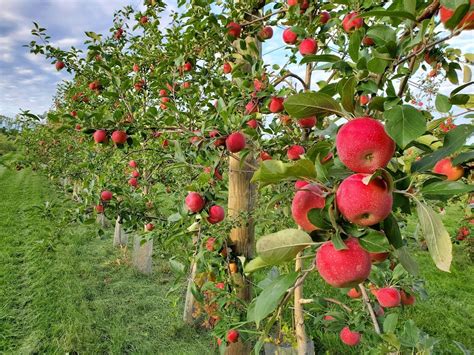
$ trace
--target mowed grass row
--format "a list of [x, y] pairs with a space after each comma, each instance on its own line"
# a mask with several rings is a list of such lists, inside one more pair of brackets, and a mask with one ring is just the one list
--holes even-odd
[[[172, 306], [175, 296], [166, 297], [172, 277], [165, 266], [161, 268], [151, 277], [144, 277], [135, 273], [128, 263], [127, 254], [112, 247], [111, 236], [97, 238], [94, 226], [69, 225], [59, 222], [62, 202], [49, 186], [48, 180], [27, 170], [16, 172], [0, 169], [0, 353], [77, 353], [88, 354], [109, 353], [207, 354], [212, 352], [212, 339], [206, 333], [184, 326], [181, 320], [181, 308]], [[57, 206], [49, 214], [45, 204], [46, 200]]]

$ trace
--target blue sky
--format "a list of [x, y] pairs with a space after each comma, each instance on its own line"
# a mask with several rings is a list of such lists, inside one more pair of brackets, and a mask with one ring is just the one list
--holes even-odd
[[[34, 20], [47, 29], [53, 45], [66, 49], [72, 46], [80, 48], [85, 36], [83, 31], [93, 31], [99, 33], [106, 33], [111, 25], [114, 11], [126, 5], [131, 5], [137, 9], [142, 9], [142, 0], [0, 0], [0, 113], [9, 116], [13, 116], [18, 113], [20, 109], [27, 109], [38, 114], [43, 113], [51, 107], [52, 99], [57, 83], [70, 77], [66, 71], [57, 72], [52, 64], [42, 57], [31, 54], [21, 45], [29, 43], [33, 38], [30, 33]], [[282, 46], [281, 29], [275, 29], [275, 34], [273, 39], [264, 43], [263, 53], [271, 53], [264, 56], [265, 60], [272, 63], [284, 64], [285, 60], [281, 53], [271, 51]], [[474, 31], [464, 33], [453, 41], [453, 45], [457, 46], [465, 52], [474, 52]], [[443, 85], [442, 91], [448, 93], [455, 87], [451, 85]], [[176, 1], [168, 1], [170, 11], [176, 9]], [[315, 74], [315, 81], [325, 78]], [[298, 72], [302, 74], [303, 68], [299, 68]]]

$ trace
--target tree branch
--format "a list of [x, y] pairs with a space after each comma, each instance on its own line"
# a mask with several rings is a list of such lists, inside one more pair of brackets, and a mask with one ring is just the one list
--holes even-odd
[[365, 288], [362, 283], [358, 285], [360, 290], [361, 290], [362, 296], [363, 301], [366, 306], [368, 310], [376, 332], [377, 334], [381, 334], [380, 326], [379, 325], [376, 316], [372, 307], [370, 303], [370, 301]]

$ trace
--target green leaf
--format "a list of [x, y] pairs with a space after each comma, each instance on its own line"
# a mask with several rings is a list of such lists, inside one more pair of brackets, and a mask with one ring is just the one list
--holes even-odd
[[350, 36], [348, 52], [351, 58], [354, 62], [357, 62], [359, 57], [359, 52], [363, 35], [363, 31], [360, 29], [357, 30], [350, 34]]
[[284, 180], [295, 179], [307, 177], [311, 177], [315, 178], [317, 175], [313, 162], [307, 159], [301, 159], [291, 163], [287, 163], [277, 160], [267, 160], [262, 162], [252, 178], [252, 182], [258, 182], [263, 186], [270, 184], [278, 183]]
[[404, 11], [397, 11], [377, 10], [372, 10], [374, 11], [370, 11], [363, 13], [359, 14], [358, 17], [370, 17], [385, 18], [383, 17], [397, 18], [408, 19], [414, 21], [416, 20], [416, 17], [412, 14], [408, 12]]
[[451, 111], [452, 105], [449, 101], [449, 98], [446, 96], [442, 94], [438, 94], [436, 98], [435, 103], [436, 108], [439, 112], [444, 113], [449, 112], [450, 109]]
[[255, 305], [254, 316], [255, 324], [259, 327], [260, 322], [264, 319], [276, 309], [279, 303], [289, 288], [295, 283], [299, 273], [293, 272], [286, 275], [282, 275], [266, 287], [260, 294], [256, 299]]
[[341, 60], [341, 58], [335, 55], [325, 54], [323, 55], [308, 55], [304, 57], [303, 58], [300, 62], [300, 65], [313, 62], [336, 62]]
[[398, 314], [396, 313], [392, 313], [388, 315], [387, 315], [384, 321], [383, 326], [383, 332], [386, 333], [393, 333], [395, 332], [398, 321]]
[[455, 195], [462, 194], [474, 191], [474, 185], [468, 185], [458, 181], [437, 181], [424, 186], [421, 190], [424, 197], [429, 198], [446, 197], [450, 197]]
[[257, 256], [257, 257], [253, 259], [245, 265], [244, 270], [245, 273], [251, 273], [261, 268], [263, 268], [268, 266], [271, 265], [267, 263], [259, 256]]
[[259, 239], [256, 244], [256, 251], [263, 261], [272, 265], [276, 265], [293, 260], [300, 251], [312, 244], [312, 238], [305, 232], [298, 229], [287, 229], [264, 236]]
[[415, 276], [417, 276], [419, 272], [419, 270], [418, 266], [416, 262], [411, 256], [406, 246], [403, 246], [403, 247], [396, 249], [394, 253], [398, 258], [403, 267], [411, 274]]
[[452, 163], [453, 165], [457, 165], [474, 160], [474, 150], [470, 150], [470, 151], [461, 153], [453, 159]]
[[464, 144], [467, 138], [472, 134], [474, 130], [474, 125], [464, 124], [458, 126], [447, 133], [444, 139], [444, 143], [442, 148], [432, 153], [427, 155], [418, 161], [416, 161], [412, 164], [411, 169], [412, 172], [416, 172], [425, 171], [432, 168], [436, 162], [460, 149]]
[[455, 89], [450, 93], [450, 97], [452, 97], [463, 90], [464, 89], [469, 86], [473, 84], [474, 84], [474, 81], [471, 81], [471, 82], [464, 84]]
[[417, 200], [416, 199], [417, 207], [417, 211], [421, 229], [427, 243], [428, 249], [434, 262], [439, 269], [443, 271], [449, 272], [452, 259], [452, 243], [449, 234], [443, 224], [440, 216], [427, 205]]
[[289, 115], [295, 118], [303, 118], [313, 116], [320, 116], [330, 114], [335, 114], [338, 116], [344, 116], [338, 103], [330, 96], [323, 93], [309, 92], [307, 93], [301, 93], [291, 96], [284, 102], [284, 106]]
[[421, 112], [409, 105], [398, 105], [383, 113], [386, 121], [386, 128], [387, 132], [401, 148], [404, 148], [411, 142], [422, 135], [426, 130], [426, 122], [424, 117]]
[[390, 61], [386, 59], [374, 56], [368, 61], [367, 66], [369, 71], [373, 73], [379, 74], [383, 74], [385, 72], [386, 68]]
[[391, 245], [392, 245], [397, 249], [401, 248], [403, 245], [401, 234], [398, 223], [396, 219], [392, 213], [383, 221], [383, 229], [388, 240]]
[[346, 111], [351, 112], [355, 111], [354, 110], [354, 100], [355, 88], [357, 84], [357, 79], [353, 76], [352, 76], [343, 83], [340, 88], [341, 101], [342, 105]]
[[376, 253], [385, 252], [389, 250], [389, 244], [388, 240], [384, 234], [378, 231], [371, 229], [369, 229], [367, 234], [360, 238], [359, 239], [360, 244], [363, 248], [369, 252]]
[[369, 38], [373, 39], [375, 43], [379, 46], [383, 46], [384, 45], [388, 42], [396, 41], [396, 34], [394, 30], [390, 27], [386, 25], [379, 24], [370, 27], [366, 34]]
[[321, 229], [327, 229], [331, 228], [331, 224], [329, 220], [328, 212], [324, 209], [318, 208], [312, 208], [308, 213], [308, 218], [311, 223], [315, 226]]

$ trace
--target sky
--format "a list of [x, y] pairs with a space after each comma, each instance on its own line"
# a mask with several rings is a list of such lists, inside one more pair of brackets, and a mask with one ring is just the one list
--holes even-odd
[[[21, 109], [28, 110], [36, 114], [42, 114], [50, 108], [57, 84], [61, 81], [69, 79], [70, 75], [65, 70], [57, 72], [51, 62], [40, 55], [36, 56], [29, 53], [29, 49], [21, 46], [28, 43], [35, 38], [31, 34], [31, 29], [35, 20], [41, 27], [47, 28], [47, 32], [51, 37], [52, 45], [67, 49], [71, 47], [82, 48], [82, 43], [85, 38], [84, 31], [92, 31], [98, 33], [106, 33], [112, 24], [113, 12], [129, 4], [139, 10], [143, 9], [142, 0], [0, 0], [0, 114], [12, 117], [19, 113]], [[281, 36], [282, 30], [276, 28], [273, 39], [264, 43], [263, 51], [265, 60], [272, 63], [284, 64], [284, 58], [274, 50], [280, 48], [282, 44]], [[474, 53], [474, 31], [466, 32], [452, 40], [452, 44], [460, 48], [467, 53]], [[448, 93], [456, 87], [448, 83], [442, 86], [442, 92]], [[169, 7], [168, 13], [176, 8], [176, 1], [168, 1]], [[303, 69], [301, 66], [296, 72], [302, 73]], [[325, 79], [319, 76], [318, 80]]]

